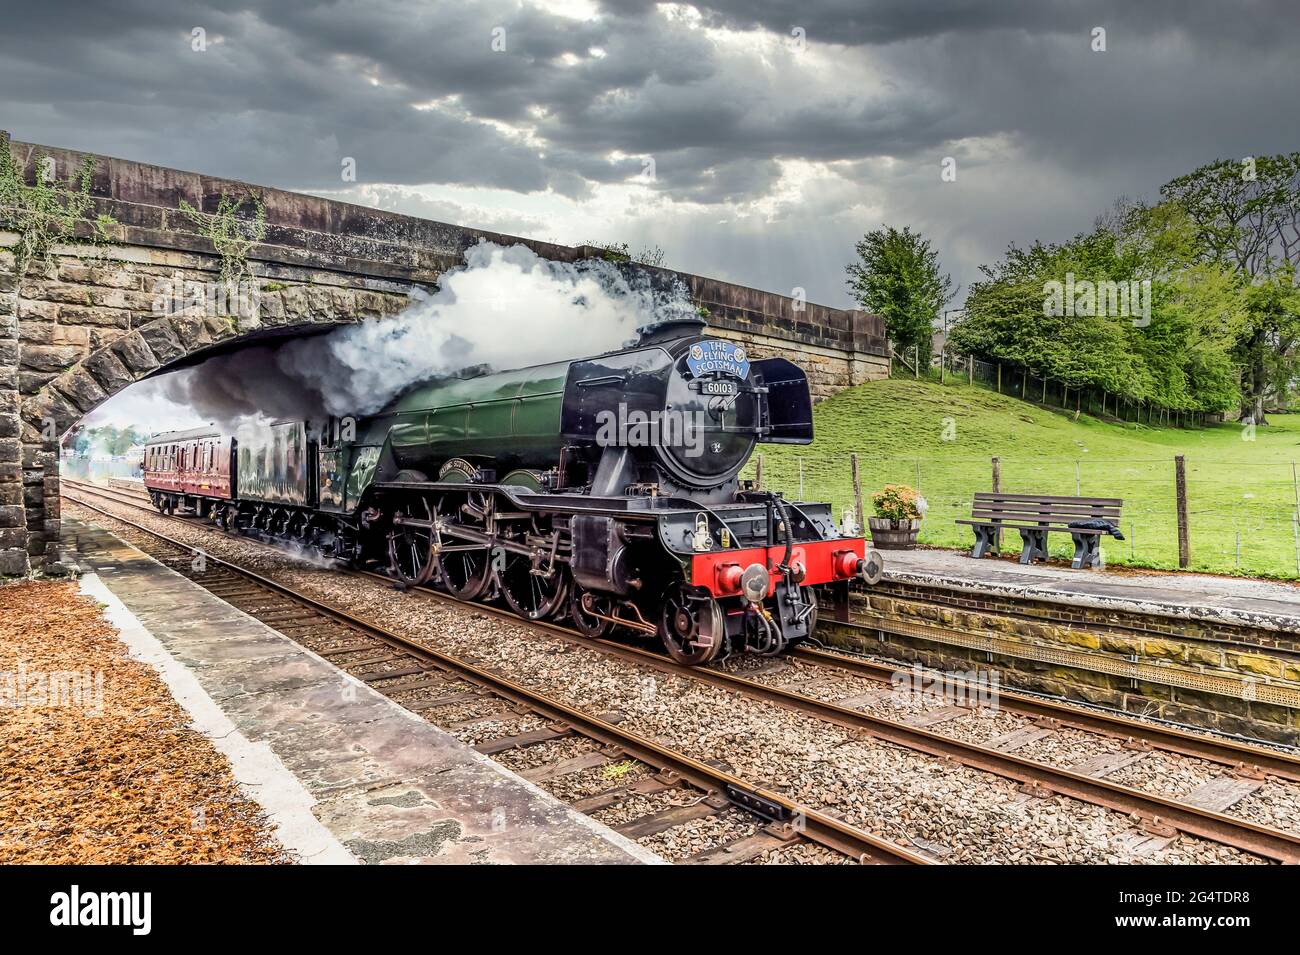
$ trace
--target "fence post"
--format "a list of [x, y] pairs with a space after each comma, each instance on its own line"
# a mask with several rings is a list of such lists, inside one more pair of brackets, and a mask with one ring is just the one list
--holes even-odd
[[1184, 569], [1188, 567], [1190, 562], [1190, 552], [1185, 465], [1185, 456], [1176, 454], [1175, 458], [1176, 472], [1176, 493], [1179, 567]]
[[755, 486], [756, 490], [761, 490], [763, 481], [763, 454], [759, 453], [756, 458]]
[[860, 535], [865, 536], [866, 528], [858, 458], [854, 452], [851, 456], [851, 468], [856, 516]]
[[1297, 568], [1297, 573], [1300, 574], [1300, 475], [1297, 470], [1297, 464], [1293, 460], [1292, 464], [1293, 478], [1293, 492], [1296, 508], [1293, 517], [1293, 533], [1295, 537]]
[[1081, 482], [1080, 463], [1077, 459], [1075, 462], [1076, 486], [1076, 497], [1081, 496]]
[[1002, 392], [1002, 367], [1001, 363], [998, 363], [997, 370], [997, 390], [1000, 395]]
[[1047, 404], [1048, 390], [1048, 376], [1045, 374], [1043, 382], [1043, 389], [1042, 402], [1045, 406]]
[[1300, 516], [1300, 476], [1297, 471], [1297, 464], [1293, 460], [1292, 464], [1293, 476], [1293, 490], [1296, 507], [1297, 515]]
[[1300, 511], [1293, 515], [1293, 534], [1295, 541], [1297, 572], [1300, 575]]
[[973, 385], [974, 381], [973, 376], [973, 361], [974, 363], [973, 355], [968, 355], [968, 384]]
[[940, 361], [940, 366], [941, 374], [940, 378], [941, 384], [945, 383], [946, 363], [946, 345], [942, 350], [941, 348]]
[[1024, 371], [1022, 379], [1022, 384], [1021, 399], [1028, 401], [1028, 373], [1027, 368]]
[[[998, 494], [1001, 490], [1001, 480], [1000, 457], [994, 456], [992, 459], [992, 491]], [[1000, 554], [1000, 539], [1001, 533], [999, 528], [995, 533], [994, 544], [994, 550]]]

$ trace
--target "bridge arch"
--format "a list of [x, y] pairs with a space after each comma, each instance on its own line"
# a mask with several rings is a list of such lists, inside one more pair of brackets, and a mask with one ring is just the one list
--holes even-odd
[[[465, 250], [482, 239], [505, 245], [524, 244], [545, 258], [566, 262], [601, 254], [601, 250], [539, 242], [164, 167], [9, 140], [0, 130], [0, 149], [8, 147], [21, 177], [30, 186], [45, 169], [65, 184], [88, 171], [88, 187], [72, 228], [19, 274], [17, 250], [26, 224], [22, 209], [0, 207], [0, 575], [24, 574], [53, 555], [59, 535], [59, 445], [77, 420], [132, 383], [218, 351], [391, 315], [405, 307], [414, 289], [434, 289], [442, 272], [462, 264]], [[718, 334], [746, 341], [754, 354], [781, 353], [804, 364], [819, 398], [845, 386], [889, 374], [889, 352], [880, 318], [862, 312], [840, 310], [697, 276], [654, 268], [661, 278], [682, 280]], [[256, 311], [247, 308], [249, 292], [256, 295]]]

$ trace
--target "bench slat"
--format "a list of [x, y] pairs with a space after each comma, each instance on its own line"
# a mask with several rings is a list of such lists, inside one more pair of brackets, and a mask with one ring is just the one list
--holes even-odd
[[1024, 494], [1015, 494], [999, 492], [975, 492], [974, 496], [977, 501], [999, 501], [1045, 503], [1090, 504], [1113, 506], [1122, 506], [1123, 500], [1116, 498], [1097, 498]]
[[984, 526], [992, 524], [1002, 529], [1011, 530], [1015, 529], [1060, 531], [1083, 534], [1100, 534], [1105, 532], [1099, 529], [1077, 528], [1071, 528], [1062, 523], [1042, 523], [990, 521], [975, 519], [958, 519], [954, 523], [976, 526]]
[[1080, 513], [1120, 513], [1122, 507], [1105, 505], [1099, 506], [1080, 506], [1076, 507], [1060, 504], [1050, 504], [1036, 505], [1025, 503], [992, 503], [976, 501], [972, 506], [972, 510], [989, 511], [1051, 513], [1071, 514]]
[[1121, 512], [1115, 509], [1087, 511], [1009, 511], [974, 508], [971, 516], [1010, 520], [1060, 520], [1068, 522], [1073, 520], [1099, 518], [1115, 521], [1120, 518]]

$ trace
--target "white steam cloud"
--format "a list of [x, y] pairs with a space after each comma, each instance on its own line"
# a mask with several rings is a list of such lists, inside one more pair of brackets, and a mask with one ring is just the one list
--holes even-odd
[[397, 316], [342, 327], [320, 336], [290, 340], [282, 344], [244, 348], [166, 378], [165, 394], [205, 417], [235, 428], [240, 419], [372, 414], [416, 384], [480, 366], [502, 370], [596, 354], [620, 348], [643, 326], [697, 316], [680, 281], [669, 289], [651, 281], [650, 274], [594, 258], [569, 264], [544, 259], [523, 245], [505, 247], [483, 242], [466, 251], [466, 266], [442, 275], [437, 293], [419, 296]]

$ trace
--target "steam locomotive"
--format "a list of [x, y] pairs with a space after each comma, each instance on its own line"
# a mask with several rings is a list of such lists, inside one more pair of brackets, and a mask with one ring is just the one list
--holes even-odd
[[778, 653], [813, 634], [820, 591], [844, 607], [850, 580], [878, 581], [882, 563], [859, 536], [842, 536], [828, 504], [792, 501], [738, 478], [758, 442], [807, 445], [812, 439], [812, 404], [806, 375], [782, 357], [750, 360], [740, 344], [707, 336], [703, 320], [649, 326], [625, 349], [580, 360], [433, 381], [411, 389], [373, 417], [328, 419], [319, 427], [293, 420], [229, 435], [210, 429], [157, 435], [147, 444], [143, 476], [158, 510], [188, 509], [230, 530], [282, 540], [355, 565], [379, 565], [408, 587], [434, 583], [461, 600], [500, 599], [528, 620], [567, 616], [581, 633], [597, 638], [618, 627], [662, 640], [670, 656], [683, 664], [704, 664], [731, 652]]

